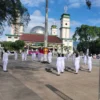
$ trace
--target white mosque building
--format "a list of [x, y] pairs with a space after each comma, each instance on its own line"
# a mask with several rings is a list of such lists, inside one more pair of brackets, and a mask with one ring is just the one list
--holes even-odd
[[[53, 50], [57, 50], [57, 52], [62, 52], [64, 53], [71, 52], [72, 54], [73, 50], [73, 41], [70, 37], [70, 14], [67, 14], [65, 13], [61, 15], [60, 22], [60, 27], [59, 32], [60, 30], [60, 37], [58, 37], [57, 30], [58, 30], [57, 25], [52, 25], [51, 28], [51, 35], [48, 35], [48, 48], [52, 48]], [[44, 43], [44, 38], [45, 28], [41, 26], [37, 26], [32, 28], [30, 32], [31, 33], [24, 33], [24, 28], [22, 23], [18, 22], [16, 26], [18, 28], [16, 28], [17, 30], [15, 35], [15, 27], [12, 23], [11, 32], [11, 34], [6, 34], [7, 38], [7, 41], [11, 41], [13, 42], [17, 40], [21, 40], [25, 41], [26, 45], [29, 46], [33, 46], [33, 48], [37, 48], [41, 46], [41, 45], [38, 44]]]

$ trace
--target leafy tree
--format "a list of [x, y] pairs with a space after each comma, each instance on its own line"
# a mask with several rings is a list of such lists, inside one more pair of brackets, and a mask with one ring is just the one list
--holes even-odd
[[[90, 41], [89, 44], [89, 52], [91, 52], [93, 54], [99, 54], [100, 52], [100, 39], [96, 39], [98, 40]], [[85, 45], [87, 43], [83, 42], [80, 42], [77, 47], [78, 52], [79, 51], [84, 51], [82, 52], [86, 53], [86, 49], [87, 49]]]
[[92, 4], [90, 0], [86, 0], [86, 4], [89, 9], [91, 9], [91, 6]]
[[4, 41], [6, 42], [2, 42], [2, 46], [7, 49], [9, 50], [13, 50], [12, 42], [8, 42]]
[[14, 42], [13, 47], [14, 49], [19, 51], [19, 50], [24, 48], [25, 44], [25, 42], [21, 40], [18, 40]]
[[92, 26], [85, 25], [81, 25], [81, 26], [76, 28], [75, 35], [74, 33], [73, 38], [75, 41], [78, 40], [81, 42], [85, 42], [86, 49], [87, 48], [89, 48], [89, 41], [93, 41], [93, 40], [97, 39], [100, 34], [100, 27]]
[[13, 23], [14, 24], [18, 23], [17, 22], [19, 16], [21, 20], [21, 22], [25, 25], [27, 25], [30, 19], [30, 17], [28, 11], [22, 4], [20, 0], [0, 0], [0, 33], [1, 35], [4, 29], [3, 26], [4, 28], [4, 23], [7, 22], [9, 26], [10, 25]]

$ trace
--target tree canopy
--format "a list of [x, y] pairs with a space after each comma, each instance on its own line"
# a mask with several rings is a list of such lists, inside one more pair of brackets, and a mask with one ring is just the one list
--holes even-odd
[[27, 25], [30, 19], [30, 16], [27, 9], [23, 6], [20, 0], [0, 0], [0, 33], [1, 35], [4, 29], [3, 27], [4, 27], [5, 22], [7, 22], [9, 26], [10, 25], [13, 23], [16, 23], [17, 22], [17, 18], [20, 17], [20, 22], [24, 24], [25, 25]]
[[91, 9], [91, 6], [92, 4], [90, 0], [86, 0], [86, 4], [89, 9]]
[[25, 44], [25, 42], [20, 40], [18, 40], [14, 42], [8, 41], [9, 42], [5, 41], [1, 43], [2, 47], [3, 47], [9, 50], [18, 50], [19, 52], [19, 50], [24, 48]]
[[85, 25], [81, 25], [81, 26], [76, 28], [75, 35], [74, 33], [73, 38], [76, 42], [76, 40], [79, 40], [79, 43], [77, 47], [77, 50], [80, 51], [86, 52], [86, 49], [89, 48], [90, 52], [95, 53], [99, 53], [100, 49], [100, 27], [94, 26]]
[[83, 41], [87, 42], [91, 40], [94, 40], [100, 37], [100, 27], [93, 26], [85, 25], [81, 25], [81, 26], [76, 28], [75, 34], [73, 36], [74, 41], [75, 40], [79, 40], [81, 42], [85, 42]]

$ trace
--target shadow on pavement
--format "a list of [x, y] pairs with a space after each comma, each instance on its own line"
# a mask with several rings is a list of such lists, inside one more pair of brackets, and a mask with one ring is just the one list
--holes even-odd
[[51, 85], [47, 84], [46, 83], [46, 87], [47, 87], [55, 93], [61, 98], [64, 100], [73, 100], [73, 99], [63, 93]]
[[46, 71], [52, 74], [57, 75], [56, 73], [51, 70], [54, 68], [45, 68]]
[[26, 70], [30, 70], [37, 71], [42, 67], [29, 68], [31, 67], [26, 67], [18, 66], [14, 66], [16, 67], [11, 67], [8, 69], [15, 69]]

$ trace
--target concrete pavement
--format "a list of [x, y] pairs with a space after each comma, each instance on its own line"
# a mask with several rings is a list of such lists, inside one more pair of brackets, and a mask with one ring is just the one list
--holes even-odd
[[[24, 62], [20, 61], [20, 58], [16, 61], [12, 59], [9, 60], [8, 68], [8, 72], [3, 72], [1, 67], [0, 69], [0, 100], [98, 100], [98, 84], [99, 74], [98, 67], [94, 66], [92, 72], [90, 73], [86, 70], [86, 66], [82, 71], [79, 71], [79, 74], [75, 75], [73, 71], [67, 71], [62, 74], [59, 76], [55, 75], [58, 73], [54, 70], [51, 71], [53, 72], [47, 72], [45, 71], [45, 67], [55, 67], [55, 58], [53, 59], [53, 63], [51, 64], [43, 64], [39, 62], [31, 61], [30, 56], [28, 57], [28, 61]], [[73, 65], [70, 59], [69, 63], [66, 63], [68, 67], [69, 66], [73, 66]], [[0, 60], [0, 65], [2, 64]], [[95, 64], [98, 66], [98, 63]], [[97, 60], [96, 62], [98, 62]]]

